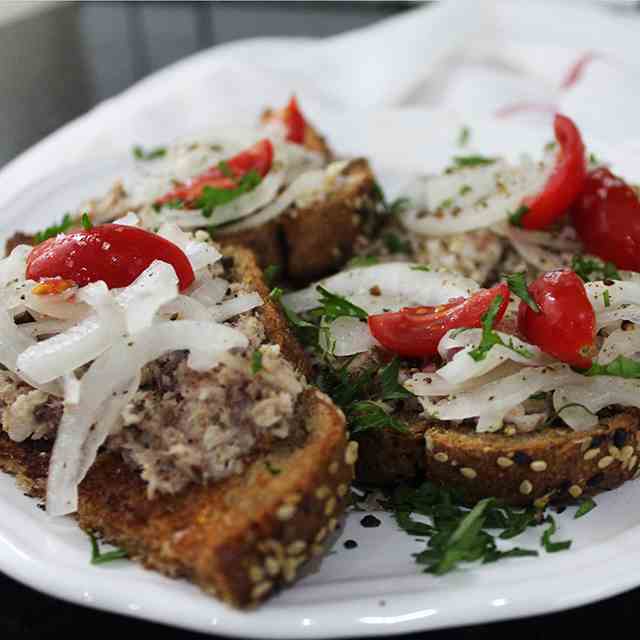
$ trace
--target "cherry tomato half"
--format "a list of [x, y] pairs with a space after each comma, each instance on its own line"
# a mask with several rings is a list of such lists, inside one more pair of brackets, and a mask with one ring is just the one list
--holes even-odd
[[594, 310], [587, 296], [584, 284], [576, 273], [568, 269], [560, 269], [542, 274], [528, 288], [531, 295], [540, 308], [539, 312], [534, 311], [524, 301], [520, 302], [518, 313], [518, 328], [524, 338], [549, 354], [563, 362], [579, 368], [590, 368], [595, 349], [596, 323]]
[[582, 191], [586, 176], [585, 148], [579, 131], [573, 121], [560, 114], [556, 114], [554, 121], [554, 130], [556, 139], [560, 148], [556, 160], [556, 164], [552, 173], [541, 192], [534, 196], [525, 199], [523, 203], [528, 210], [521, 219], [521, 225], [527, 229], [541, 229], [546, 227], [564, 214]]
[[226, 161], [223, 169], [220, 163], [211, 167], [201, 174], [178, 186], [157, 200], [155, 204], [160, 205], [173, 201], [179, 200], [183, 202], [187, 208], [193, 207], [202, 194], [206, 186], [218, 189], [237, 189], [240, 179], [253, 170], [263, 178], [272, 166], [274, 150], [270, 139], [262, 139], [253, 146]]
[[465, 299], [457, 300], [435, 307], [426, 306], [405, 308], [398, 312], [392, 312], [370, 316], [368, 320], [371, 333], [386, 349], [405, 357], [431, 357], [437, 354], [438, 344], [443, 336], [451, 329], [465, 327], [480, 327], [482, 318], [496, 296], [502, 296], [502, 302], [495, 319], [496, 324], [502, 319], [509, 301], [509, 290], [506, 283], [501, 283], [489, 289], [480, 291]]
[[33, 248], [28, 257], [26, 274], [27, 278], [38, 281], [51, 278], [59, 278], [72, 281], [80, 286], [102, 280], [111, 288], [120, 288], [130, 284], [156, 259], [173, 265], [179, 280], [179, 287], [182, 292], [193, 282], [195, 276], [188, 258], [178, 246], [160, 236], [136, 227], [116, 224], [105, 224], [91, 229], [58, 235]]
[[572, 209], [571, 220], [587, 252], [614, 263], [618, 268], [636, 271], [640, 271], [640, 201], [635, 191], [621, 179], [605, 168], [600, 168], [589, 173], [582, 194]]

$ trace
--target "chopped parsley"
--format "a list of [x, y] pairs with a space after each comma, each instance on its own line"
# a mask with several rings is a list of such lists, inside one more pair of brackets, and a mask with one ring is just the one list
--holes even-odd
[[441, 202], [438, 206], [437, 208], [440, 209], [444, 209], [449, 208], [453, 206], [454, 202], [453, 198], [449, 197]]
[[406, 210], [410, 206], [410, 202], [409, 198], [405, 197], [400, 197], [390, 203], [387, 209], [389, 214], [393, 216], [397, 216]]
[[86, 212], [82, 214], [81, 221], [82, 226], [85, 230], [89, 230], [93, 228], [93, 225], [89, 216]]
[[224, 176], [228, 178], [235, 178], [234, 174], [229, 165], [227, 161], [223, 160], [219, 162], [218, 167], [220, 171], [223, 175]]
[[58, 234], [66, 232], [74, 223], [70, 214], [66, 213], [60, 223], [52, 225], [43, 230], [36, 233], [34, 237], [34, 244], [39, 244], [50, 238], [57, 236]]
[[605, 308], [611, 307], [610, 306], [610, 294], [608, 290], [604, 290], [603, 295], [603, 300]]
[[398, 253], [411, 254], [411, 246], [409, 240], [402, 240], [397, 234], [390, 232], [383, 234], [382, 239], [385, 246], [390, 253], [394, 254]]
[[428, 265], [415, 265], [417, 266], [413, 266], [410, 268], [413, 272], [414, 271], [432, 272], [432, 268]]
[[264, 280], [268, 286], [273, 287], [275, 282], [279, 277], [282, 270], [280, 265], [273, 264], [268, 266], [264, 270]]
[[255, 350], [252, 355], [251, 370], [254, 376], [255, 375], [262, 370], [263, 366], [263, 361], [262, 363], [263, 357], [262, 352], [258, 350]]
[[522, 226], [522, 220], [524, 216], [530, 209], [526, 206], [521, 204], [516, 211], [508, 215], [509, 222], [513, 225], [518, 227]]
[[469, 127], [465, 125], [461, 129], [458, 136], [457, 142], [458, 146], [462, 147], [466, 146], [470, 139], [471, 131]]
[[482, 336], [479, 345], [469, 352], [469, 356], [476, 361], [484, 360], [492, 347], [498, 345], [506, 347], [526, 358], [532, 358], [531, 352], [522, 347], [516, 346], [511, 338], [506, 344], [499, 335], [492, 327], [503, 301], [502, 295], [497, 295], [492, 301], [487, 312], [483, 314], [481, 322], [482, 328]]
[[346, 265], [347, 268], [363, 267], [375, 265], [379, 263], [379, 259], [374, 256], [355, 256], [348, 261]]
[[137, 145], [133, 147], [132, 153], [135, 159], [143, 161], [149, 161], [157, 159], [165, 156], [167, 151], [166, 147], [157, 147], [150, 149], [147, 152], [142, 146]]
[[620, 355], [612, 361], [604, 365], [594, 362], [590, 368], [583, 373], [588, 376], [602, 375], [613, 376], [630, 379], [636, 379], [640, 378], [640, 362], [624, 356]]
[[88, 533], [91, 543], [91, 564], [98, 565], [108, 563], [120, 559], [128, 558], [128, 554], [124, 549], [116, 548], [113, 550], [106, 552], [101, 552], [97, 538], [92, 533]]
[[527, 287], [526, 278], [526, 274], [523, 272], [518, 273], [508, 274], [504, 276], [511, 292], [525, 302], [534, 312], [538, 313], [540, 312], [540, 308], [531, 295]]
[[265, 466], [269, 473], [274, 476], [279, 475], [282, 471], [280, 468], [276, 467], [268, 460], [265, 462]]
[[572, 260], [571, 269], [582, 279], [586, 282], [597, 280], [613, 279], [617, 280], [621, 279], [618, 271], [615, 265], [610, 262], [604, 262], [596, 258], [581, 256], [574, 256]]
[[472, 167], [489, 165], [493, 164], [498, 160], [495, 158], [487, 157], [479, 155], [471, 155], [467, 156], [454, 156], [453, 159], [454, 163], [457, 168]]
[[597, 505], [593, 498], [589, 497], [582, 500], [579, 506], [574, 515], [574, 519], [580, 518], [587, 514], [594, 509]]
[[408, 431], [407, 427], [405, 423], [397, 419], [381, 406], [371, 399], [353, 403], [346, 414], [351, 434], [357, 433], [372, 429], [378, 429], [387, 428], [404, 432]]
[[386, 401], [400, 399], [412, 398], [414, 395], [398, 382], [398, 378], [400, 370], [400, 359], [396, 357], [378, 373], [382, 392], [382, 400]]
[[462, 196], [466, 195], [472, 191], [472, 187], [469, 185], [464, 184], [460, 187], [459, 191], [459, 195]]
[[195, 201], [195, 207], [201, 210], [202, 215], [206, 217], [211, 217], [215, 209], [220, 206], [226, 204], [255, 189], [261, 183], [262, 179], [259, 173], [253, 169], [240, 178], [235, 188], [226, 188], [222, 189], [209, 186], [205, 186], [200, 197]]
[[[391, 503], [396, 521], [401, 528], [411, 535], [427, 538], [427, 546], [425, 550], [415, 555], [416, 563], [426, 566], [424, 571], [435, 575], [443, 575], [457, 568], [461, 563], [472, 562], [488, 563], [511, 557], [538, 556], [538, 551], [516, 547], [505, 551], [498, 549], [497, 538], [506, 539], [516, 536], [528, 527], [538, 526], [542, 521], [542, 512], [532, 509], [516, 510], [502, 505], [493, 498], [485, 498], [470, 509], [465, 505], [463, 497], [455, 489], [439, 488], [428, 481], [416, 488], [398, 487], [391, 496]], [[429, 523], [415, 520], [413, 514], [428, 517]], [[492, 529], [502, 531], [497, 537], [491, 533]]]
[[549, 526], [542, 535], [541, 540], [541, 544], [549, 554], [569, 549], [572, 543], [572, 540], [558, 541], [552, 541], [551, 538], [557, 531], [555, 520], [550, 514], [543, 520], [550, 525]]
[[544, 150], [547, 152], [553, 151], [556, 147], [557, 145], [556, 141], [551, 141], [547, 143], [546, 143], [544, 147]]
[[350, 302], [345, 298], [336, 294], [332, 293], [323, 287], [319, 285], [316, 288], [320, 295], [319, 301], [321, 306], [321, 311], [317, 312], [328, 321], [332, 321], [343, 316], [353, 317], [361, 319], [367, 319], [368, 315], [366, 311]]

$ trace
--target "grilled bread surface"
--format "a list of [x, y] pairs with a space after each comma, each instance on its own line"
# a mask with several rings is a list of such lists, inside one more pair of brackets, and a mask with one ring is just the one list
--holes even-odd
[[[307, 389], [298, 404], [298, 416], [304, 426], [303, 435], [277, 444], [273, 449], [250, 460], [243, 473], [209, 485], [192, 484], [177, 495], [161, 494], [152, 499], [147, 498], [145, 481], [114, 452], [102, 452], [80, 486], [77, 520], [83, 529], [97, 533], [105, 540], [121, 547], [134, 559], [169, 576], [185, 577], [230, 605], [241, 607], [254, 606], [282, 586], [294, 581], [303, 565], [311, 558], [322, 554], [331, 532], [336, 528], [345, 508], [358, 445], [347, 441], [343, 414], [319, 390]], [[35, 497], [44, 497], [51, 443], [44, 441], [13, 442], [2, 432], [0, 438], [0, 468], [16, 476], [20, 487]], [[285, 354], [300, 367], [304, 368], [304, 357], [276, 308], [267, 298], [260, 312], [269, 340], [281, 345]], [[266, 289], [252, 255], [245, 250], [228, 249], [226, 253], [238, 278], [264, 295]]]

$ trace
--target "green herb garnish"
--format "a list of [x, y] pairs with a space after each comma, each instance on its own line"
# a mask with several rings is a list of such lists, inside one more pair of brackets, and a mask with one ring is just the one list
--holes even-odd
[[584, 372], [585, 375], [590, 376], [602, 375], [613, 376], [630, 379], [636, 379], [640, 378], [640, 362], [624, 356], [620, 355], [612, 361], [604, 365], [594, 362], [590, 368]]
[[280, 265], [268, 265], [264, 270], [264, 280], [268, 286], [273, 287], [275, 282], [278, 278], [282, 270]]
[[468, 143], [470, 139], [471, 131], [468, 126], [463, 126], [460, 131], [458, 137], [457, 142], [458, 146], [463, 147]]
[[397, 216], [407, 209], [410, 204], [409, 198], [405, 197], [399, 197], [388, 205], [387, 209], [389, 214], [393, 216]]
[[241, 177], [235, 188], [222, 189], [209, 186], [205, 186], [200, 197], [196, 200], [195, 204], [196, 208], [200, 209], [203, 216], [207, 217], [211, 217], [215, 209], [220, 206], [226, 204], [255, 189], [261, 183], [262, 179], [259, 173], [252, 169], [248, 173]]
[[266, 468], [273, 476], [279, 475], [282, 471], [281, 469], [276, 467], [268, 460], [264, 463]]
[[462, 185], [459, 190], [459, 195], [462, 196], [466, 195], [472, 191], [472, 187], [469, 185]]
[[538, 305], [529, 292], [526, 281], [526, 274], [524, 272], [520, 273], [507, 274], [504, 276], [511, 292], [525, 302], [534, 312], [539, 313], [540, 309]]
[[494, 164], [497, 160], [496, 158], [487, 157], [479, 155], [470, 155], [468, 156], [455, 156], [453, 160], [456, 166], [460, 168], [465, 167], [469, 167], [482, 166]]
[[101, 552], [97, 538], [92, 533], [88, 533], [91, 543], [91, 548], [92, 550], [90, 563], [94, 565], [98, 565], [108, 563], [120, 559], [128, 558], [128, 553], [123, 549], [117, 548], [107, 552]]
[[386, 401], [411, 398], [415, 396], [399, 383], [398, 380], [400, 369], [400, 359], [396, 357], [379, 372], [379, 377], [382, 390], [382, 400]]
[[374, 256], [355, 256], [348, 261], [346, 265], [347, 268], [364, 267], [375, 265], [379, 263], [379, 259]]
[[235, 176], [229, 165], [227, 161], [223, 160], [219, 162], [218, 167], [220, 171], [225, 177], [233, 179], [235, 178]]
[[148, 161], [160, 158], [165, 156], [167, 151], [166, 147], [158, 147], [145, 151], [143, 147], [136, 145], [138, 146], [134, 146], [132, 151], [135, 159], [143, 161]]
[[615, 265], [610, 262], [604, 262], [595, 258], [580, 256], [574, 256], [572, 260], [571, 269], [581, 278], [586, 282], [597, 280], [601, 280], [612, 279], [617, 280], [621, 279], [618, 271]]
[[492, 301], [487, 311], [483, 315], [481, 320], [482, 330], [482, 336], [479, 345], [470, 351], [468, 355], [476, 361], [480, 361], [485, 359], [487, 354], [493, 346], [499, 345], [510, 349], [522, 356], [526, 358], [532, 358], [531, 352], [523, 347], [516, 346], [510, 337], [508, 344], [504, 342], [497, 332], [492, 328], [503, 301], [502, 295], [497, 295]]
[[398, 253], [411, 254], [411, 246], [409, 240], [402, 240], [397, 234], [390, 232], [383, 234], [382, 239], [388, 251], [393, 254]]
[[36, 233], [34, 237], [34, 244], [39, 244], [50, 238], [57, 236], [58, 234], [66, 232], [69, 228], [73, 226], [73, 220], [70, 214], [66, 213], [60, 223], [52, 225], [43, 230]]
[[389, 413], [381, 406], [371, 399], [354, 403], [350, 406], [347, 415], [350, 433], [352, 434], [372, 429], [381, 429], [386, 428], [404, 432], [408, 431], [406, 424], [399, 420]]
[[82, 214], [81, 221], [82, 226], [85, 230], [89, 230], [93, 228], [93, 225], [89, 216], [86, 212]]
[[610, 294], [608, 290], [604, 290], [603, 295], [603, 300], [605, 308], [611, 307], [610, 306]]
[[[492, 534], [491, 530], [502, 530], [498, 537], [505, 539], [513, 537], [529, 527], [538, 526], [541, 521], [541, 513], [533, 509], [516, 510], [502, 505], [491, 497], [478, 502], [471, 510], [465, 505], [463, 496], [453, 489], [440, 488], [426, 481], [419, 488], [400, 487], [395, 490], [391, 498], [391, 504], [397, 524], [409, 534], [427, 538], [427, 549], [415, 555], [417, 563], [426, 565], [425, 572], [440, 575], [446, 574], [465, 562], [477, 562], [488, 563], [511, 557], [538, 556], [538, 551], [518, 548], [504, 551], [498, 549], [496, 535]], [[415, 520], [413, 514], [430, 518], [428, 523]]]
[[574, 519], [580, 518], [587, 514], [594, 509], [597, 505], [593, 498], [589, 497], [582, 500], [579, 506], [574, 515]]
[[252, 359], [251, 368], [253, 375], [255, 375], [262, 370], [263, 366], [263, 361], [262, 363], [263, 358], [262, 351], [257, 350], [252, 353]]
[[332, 293], [323, 287], [319, 285], [316, 288], [320, 295], [319, 301], [321, 309], [320, 315], [329, 321], [332, 321], [340, 317], [347, 316], [362, 319], [367, 319], [368, 315], [366, 311], [350, 302], [345, 298], [336, 294]]
[[438, 205], [437, 209], [444, 209], [449, 208], [453, 205], [454, 201], [451, 197], [444, 200]]
[[522, 226], [522, 220], [524, 216], [529, 210], [528, 206], [522, 205], [514, 212], [509, 214], [508, 219], [511, 224], [518, 227]]
[[409, 268], [413, 271], [416, 271], [431, 272], [432, 268], [428, 265], [416, 265]]
[[549, 554], [569, 549], [572, 543], [572, 540], [558, 541], [552, 541], [551, 538], [556, 532], [556, 526], [554, 518], [548, 514], [544, 521], [549, 524], [549, 526], [542, 535], [541, 540], [541, 544]]

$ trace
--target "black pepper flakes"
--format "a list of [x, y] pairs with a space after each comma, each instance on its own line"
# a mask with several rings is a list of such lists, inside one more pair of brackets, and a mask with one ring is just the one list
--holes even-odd
[[344, 548], [347, 549], [353, 549], [358, 547], [358, 542], [352, 539], [347, 539], [343, 544]]
[[628, 432], [623, 429], [619, 428], [614, 432], [613, 441], [614, 445], [619, 448], [623, 447], [627, 441], [628, 437]]
[[520, 465], [528, 465], [532, 462], [532, 458], [527, 453], [520, 451], [516, 451], [513, 458], [516, 463]]
[[373, 528], [381, 526], [381, 520], [371, 514], [368, 514], [359, 521], [362, 527], [369, 528]]

